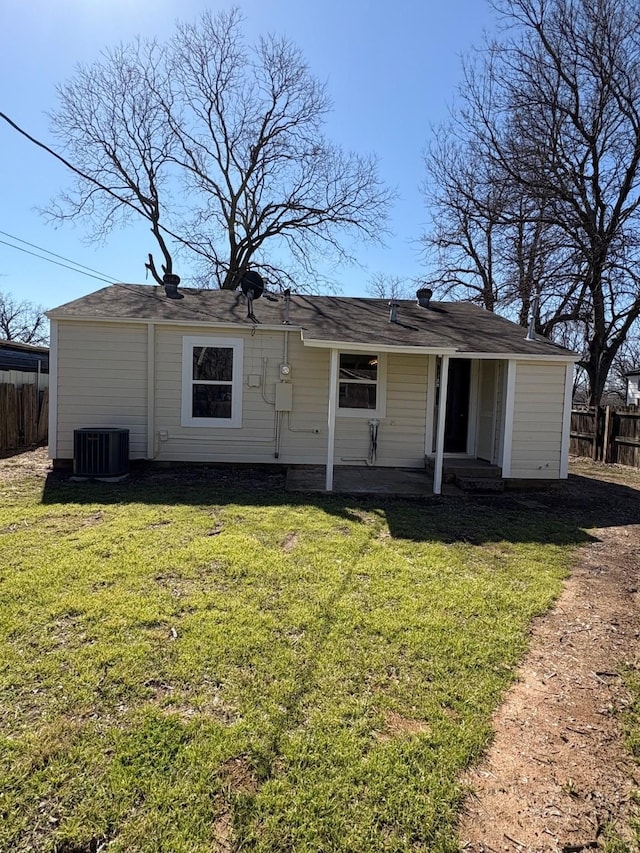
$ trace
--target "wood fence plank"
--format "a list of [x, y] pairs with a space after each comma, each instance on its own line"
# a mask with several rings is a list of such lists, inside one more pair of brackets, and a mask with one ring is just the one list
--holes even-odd
[[40, 409], [38, 417], [37, 430], [37, 443], [39, 444], [47, 441], [48, 433], [48, 419], [49, 389], [46, 387], [42, 393], [42, 397], [40, 403]]
[[5, 382], [0, 385], [0, 451], [8, 450], [8, 421], [9, 417], [8, 406], [8, 386]]
[[15, 450], [18, 446], [19, 442], [18, 421], [18, 390], [15, 385], [7, 385], [7, 450]]
[[18, 389], [14, 383], [0, 383], [0, 451], [7, 451], [16, 450], [24, 446], [30, 446], [45, 441], [47, 437], [48, 415], [48, 389], [44, 390], [41, 403], [36, 386], [32, 384], [26, 384]]
[[600, 411], [594, 408], [572, 410], [570, 439], [570, 454], [610, 463], [615, 463], [640, 468], [640, 410], [635, 407], [608, 407]]
[[37, 391], [35, 385], [31, 384], [25, 384], [22, 388], [22, 412], [23, 434], [23, 445], [30, 446], [36, 443], [37, 427], [38, 416], [37, 415]]

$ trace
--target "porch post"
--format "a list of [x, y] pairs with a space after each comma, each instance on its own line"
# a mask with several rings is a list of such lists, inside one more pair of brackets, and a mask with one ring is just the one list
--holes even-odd
[[436, 436], [436, 450], [434, 466], [433, 493], [437, 495], [441, 493], [443, 471], [444, 439], [446, 412], [448, 383], [449, 361], [449, 356], [443, 354], [441, 363], [437, 427]]
[[507, 363], [507, 369], [505, 395], [504, 416], [504, 436], [502, 462], [501, 466], [502, 470], [502, 477], [506, 479], [511, 476], [511, 462], [514, 418], [515, 404], [516, 374], [517, 362], [513, 359], [509, 359]]
[[328, 429], [326, 470], [325, 489], [330, 493], [333, 489], [334, 460], [335, 444], [335, 431], [338, 377], [338, 349], [331, 349], [330, 354], [329, 396], [328, 399]]

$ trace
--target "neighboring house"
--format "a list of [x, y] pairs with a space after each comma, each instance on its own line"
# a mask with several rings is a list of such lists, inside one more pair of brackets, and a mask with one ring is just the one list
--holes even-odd
[[640, 368], [628, 371], [624, 374], [627, 383], [626, 396], [626, 405], [640, 405]]
[[20, 387], [25, 384], [35, 384], [39, 391], [49, 386], [49, 348], [15, 341], [0, 340], [0, 383], [8, 383]]
[[451, 303], [400, 301], [390, 310], [388, 300], [301, 295], [266, 297], [254, 302], [255, 321], [248, 316], [247, 300], [240, 291], [181, 289], [182, 298], [168, 298], [161, 286], [113, 285], [48, 312], [51, 323], [50, 453], [56, 461], [72, 459], [75, 428], [114, 427], [130, 429], [130, 458], [170, 461], [301, 464], [326, 466], [326, 489], [332, 490], [334, 465], [424, 468], [426, 457], [434, 462], [433, 492], [440, 493], [444, 458], [448, 455], [476, 457], [499, 466], [505, 479], [552, 479], [567, 478], [573, 368], [578, 356], [541, 338], [526, 339], [526, 329], [466, 302]]

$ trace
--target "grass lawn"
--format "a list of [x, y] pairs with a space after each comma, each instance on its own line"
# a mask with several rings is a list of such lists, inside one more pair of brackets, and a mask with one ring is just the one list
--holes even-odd
[[195, 472], [192, 478], [142, 477], [119, 485], [75, 484], [52, 474], [43, 494], [41, 478], [16, 478], [0, 485], [0, 850], [82, 853], [99, 850], [188, 853], [238, 851], [301, 852], [456, 851], [455, 823], [462, 792], [456, 781], [462, 769], [477, 758], [490, 738], [490, 716], [525, 649], [530, 621], [557, 597], [579, 531], [522, 506], [442, 499], [423, 503], [295, 496], [249, 481], [218, 483], [215, 472]]

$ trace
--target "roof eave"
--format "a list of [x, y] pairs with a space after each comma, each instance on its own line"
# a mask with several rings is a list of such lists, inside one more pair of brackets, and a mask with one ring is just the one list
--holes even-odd
[[116, 324], [156, 325], [185, 326], [228, 328], [236, 331], [244, 329], [248, 331], [253, 330], [284, 331], [302, 331], [301, 327], [294, 324], [285, 324], [249, 323], [237, 321], [228, 322], [214, 319], [206, 320], [195, 320], [184, 318], [153, 318], [112, 316], [80, 315], [71, 316], [64, 313], [57, 313], [55, 309], [45, 315], [51, 320], [74, 322], [90, 322]]
[[359, 352], [370, 352], [374, 350], [378, 352], [433, 355], [447, 355], [451, 357], [464, 358], [479, 360], [514, 359], [530, 361], [545, 360], [564, 362], [576, 362], [581, 357], [577, 354], [569, 353], [562, 354], [556, 353], [498, 352], [470, 352], [450, 347], [431, 347], [411, 345], [396, 345], [374, 341], [357, 342], [335, 339], [313, 339], [305, 338], [304, 329], [302, 335], [303, 344], [309, 347], [327, 349], [338, 349]]
[[378, 352], [403, 353], [437, 355], [454, 355], [458, 352], [453, 348], [415, 346], [411, 345], [396, 345], [374, 341], [356, 342], [337, 339], [325, 339], [305, 338], [304, 328], [301, 335], [304, 346], [316, 348], [349, 350], [355, 352], [370, 352], [374, 350]]

